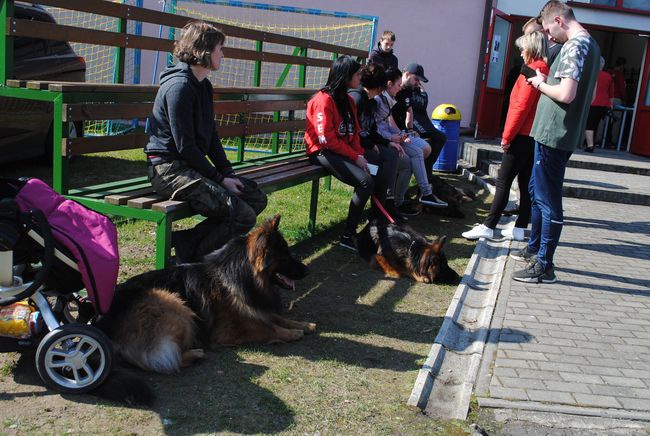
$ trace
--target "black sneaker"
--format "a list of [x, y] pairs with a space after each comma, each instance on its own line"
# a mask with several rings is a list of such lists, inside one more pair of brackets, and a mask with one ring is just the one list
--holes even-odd
[[441, 200], [436, 196], [433, 194], [427, 194], [429, 195], [421, 196], [419, 201], [424, 205], [432, 207], [436, 207], [443, 208], [448, 206], [448, 203], [445, 202]]
[[342, 247], [355, 251], [357, 251], [355, 237], [354, 235], [343, 234], [340, 238], [339, 245]]
[[553, 266], [544, 271], [540, 262], [533, 263], [529, 263], [527, 267], [521, 270], [513, 272], [512, 276], [513, 280], [522, 282], [533, 283], [555, 283], [557, 280]]
[[420, 214], [422, 209], [418, 207], [418, 206], [405, 203], [404, 203], [396, 207], [396, 208], [400, 213], [401, 214], [405, 216], [416, 216]]
[[532, 253], [528, 251], [528, 246], [526, 246], [522, 249], [513, 251], [510, 252], [509, 256], [514, 259], [518, 261], [524, 261], [528, 262], [534, 260], [536, 260], [536, 253]]
[[508, 216], [519, 215], [519, 207], [517, 206], [511, 209], [505, 209], [502, 213], [503, 216]]

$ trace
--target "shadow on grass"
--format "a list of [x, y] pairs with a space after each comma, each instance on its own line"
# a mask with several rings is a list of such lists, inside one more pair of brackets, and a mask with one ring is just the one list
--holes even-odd
[[[248, 434], [259, 433], [275, 433], [291, 427], [295, 421], [293, 412], [286, 404], [270, 391], [259, 386], [255, 381], [269, 369], [265, 366], [241, 361], [235, 349], [223, 349], [216, 352], [210, 352], [205, 360], [174, 376], [149, 373], [133, 368], [127, 369], [146, 381], [157, 395], [153, 411], [158, 413], [166, 434], [177, 434], [231, 432]], [[13, 371], [14, 382], [21, 385], [44, 386], [35, 368], [33, 351], [21, 354]], [[52, 390], [39, 390], [16, 393], [0, 393], [0, 401], [13, 401], [22, 398], [40, 398], [59, 394]], [[62, 394], [64, 398], [79, 403], [94, 405], [99, 403], [119, 408], [123, 405], [106, 402], [91, 394], [80, 395]]]
[[[306, 381], [295, 382], [295, 386], [267, 387], [269, 382], [259, 381], [266, 375], [267, 379], [276, 372], [297, 370], [304, 379], [318, 379], [327, 385], [347, 382], [345, 377], [358, 378], [358, 370], [380, 369], [372, 374], [392, 391], [408, 390], [435, 339], [455, 287], [419, 284], [407, 279], [390, 279], [371, 269], [353, 252], [332, 245], [342, 230], [342, 224], [322, 232], [317, 237], [297, 243], [291, 250], [309, 263], [312, 274], [298, 284], [299, 292], [284, 292], [283, 299], [294, 306], [284, 314], [290, 318], [318, 323], [318, 333], [293, 343], [231, 349], [223, 348], [209, 352], [205, 360], [183, 371], [177, 376], [160, 375], [134, 370], [151, 385], [158, 398], [153, 410], [159, 417], [166, 434], [180, 434], [229, 432], [238, 433], [271, 433], [294, 431], [310, 419], [298, 419], [300, 403], [314, 397], [313, 386]], [[449, 260], [458, 262], [456, 269], [461, 276], [475, 245], [460, 239], [460, 233], [487, 211], [483, 196], [478, 200], [465, 206], [466, 218], [461, 220], [424, 214], [410, 221], [412, 227], [428, 236], [447, 234], [450, 238], [445, 248]], [[42, 382], [35, 371], [33, 356], [20, 360], [14, 371], [15, 383], [41, 386]], [[103, 157], [98, 161], [85, 159], [75, 171], [93, 170], [93, 164], [109, 168], [111, 173], [119, 174], [118, 163]], [[80, 403], [97, 404], [97, 398], [91, 395], [66, 397]], [[53, 391], [39, 392], [19, 395], [27, 397], [51, 395]], [[398, 374], [407, 380], [403, 386], [393, 382]], [[135, 165], [125, 164], [132, 171], [137, 171], [137, 162], [130, 162]], [[14, 394], [3, 394], [0, 398], [11, 400]], [[379, 393], [368, 391], [363, 394], [371, 398]], [[322, 408], [327, 401], [314, 405]], [[85, 178], [84, 184], [94, 183]]]

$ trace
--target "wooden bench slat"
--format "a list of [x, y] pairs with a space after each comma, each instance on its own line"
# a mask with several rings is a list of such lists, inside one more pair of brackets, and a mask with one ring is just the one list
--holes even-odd
[[[143, 36], [101, 30], [80, 28], [72, 26], [12, 18], [8, 18], [10, 28], [7, 30], [11, 36], [21, 36], [53, 40], [68, 41], [89, 44], [167, 52], [173, 52], [174, 40]], [[260, 52], [251, 50], [228, 47], [224, 47], [223, 52], [225, 57], [229, 58], [277, 63], [324, 67], [329, 68], [333, 61], [329, 60], [277, 53]]]
[[280, 175], [285, 172], [294, 170], [313, 165], [307, 161], [295, 161], [281, 166], [269, 166], [265, 165], [257, 168], [257, 170], [249, 173], [239, 174], [243, 176], [254, 180], [273, 175]]
[[[47, 84], [47, 89], [54, 92], [73, 93], [89, 93], [89, 94], [101, 92], [116, 93], [129, 93], [156, 94], [160, 85], [124, 84], [116, 84], [114, 83], [106, 84], [83, 82], [41, 81], [27, 81], [27, 88], [31, 82], [39, 89], [43, 84]], [[250, 95], [251, 101], [262, 98], [266, 100], [275, 98], [281, 99], [285, 96], [302, 96], [308, 99], [319, 89], [305, 88], [266, 88], [262, 87], [252, 88], [226, 87], [214, 86], [214, 95], [215, 101], [221, 101], [221, 96], [228, 96], [232, 102], [232, 96], [246, 97]]]
[[143, 119], [151, 115], [153, 106], [153, 102], [148, 103], [131, 103], [109, 104], [87, 104], [83, 103], [73, 104], [63, 104], [63, 121], [105, 120], [126, 119], [132, 119], [136, 118]]
[[128, 200], [137, 197], [147, 196], [155, 193], [153, 187], [149, 186], [148, 188], [117, 194], [106, 195], [103, 200], [107, 203], [117, 205], [122, 205], [127, 204]]
[[127, 201], [127, 206], [134, 208], [141, 209], [149, 209], [155, 203], [160, 202], [165, 199], [164, 197], [154, 193], [152, 194], [140, 197], [132, 198]]
[[62, 146], [62, 152], [64, 156], [71, 156], [87, 154], [91, 153], [127, 150], [139, 148], [143, 148], [147, 143], [150, 135], [141, 133], [133, 133], [129, 134], [116, 136], [89, 137], [71, 138], [64, 138]]
[[19, 88], [26, 87], [27, 81], [28, 80], [9, 79], [7, 81], [6, 79], [6, 84], [8, 87], [15, 88]]
[[142, 189], [150, 189], [151, 184], [147, 181], [138, 185], [128, 186], [117, 188], [101, 190], [90, 192], [83, 194], [84, 197], [96, 199], [104, 199], [110, 195], [118, 195], [124, 193], [128, 193]]
[[169, 200], [164, 201], [156, 202], [151, 205], [151, 209], [154, 211], [168, 213], [172, 212], [185, 211], [190, 209], [188, 202], [181, 201]]
[[304, 155], [296, 157], [286, 158], [276, 162], [268, 163], [263, 163], [263, 162], [256, 166], [249, 167], [236, 171], [237, 175], [247, 176], [250, 174], [260, 170], [264, 168], [271, 168], [282, 167], [288, 163], [297, 162], [303, 162], [308, 161], [308, 157]]
[[[143, 119], [151, 115], [153, 107], [153, 101], [149, 102], [137, 103], [69, 103], [63, 105], [63, 121], [106, 120], [139, 118]], [[275, 101], [216, 101], [214, 105], [216, 115], [228, 114], [298, 110], [304, 109], [306, 105], [306, 100], [279, 100]]]
[[324, 168], [316, 165], [312, 165], [303, 167], [283, 173], [280, 177], [276, 174], [260, 178], [255, 180], [259, 187], [264, 187], [270, 185], [277, 184], [290, 181], [306, 175], [312, 175], [323, 174], [325, 173]]
[[131, 187], [131, 190], [139, 189], [140, 188], [135, 186], [148, 182], [147, 176], [144, 176], [135, 178], [122, 180], [115, 182], [111, 182], [94, 185], [75, 189], [71, 189], [69, 192], [70, 195], [79, 196], [83, 196], [90, 193], [100, 191], [104, 191], [114, 189], [118, 189], [126, 187]]
[[8, 18], [9, 24], [8, 31], [10, 35], [61, 41], [65, 41], [117, 47], [132, 48], [136, 48], [155, 51], [172, 52], [173, 50], [174, 41], [166, 39], [100, 30], [82, 28], [65, 25], [13, 18]]

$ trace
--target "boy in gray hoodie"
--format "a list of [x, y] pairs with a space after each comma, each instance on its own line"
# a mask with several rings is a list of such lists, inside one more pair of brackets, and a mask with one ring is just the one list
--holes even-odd
[[213, 89], [207, 74], [217, 70], [223, 57], [222, 48], [226, 36], [213, 26], [202, 21], [193, 21], [184, 26], [182, 37], [175, 44], [174, 54], [179, 60], [178, 64], [168, 67], [161, 75], [161, 84], [155, 99], [152, 115], [150, 119], [150, 139], [144, 150], [148, 159], [148, 177], [156, 192], [175, 200], [187, 201], [196, 212], [208, 217], [192, 229], [174, 232], [171, 239], [179, 262], [198, 261], [204, 255], [218, 248], [234, 236], [248, 232], [255, 224], [257, 215], [266, 207], [267, 197], [252, 181], [236, 176], [226, 156], [216, 129], [213, 106]]

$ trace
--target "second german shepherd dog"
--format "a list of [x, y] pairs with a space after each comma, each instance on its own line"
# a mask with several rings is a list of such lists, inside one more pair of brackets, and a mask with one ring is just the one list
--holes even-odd
[[109, 314], [99, 324], [111, 337], [116, 354], [128, 362], [143, 369], [164, 373], [175, 372], [204, 356], [203, 348], [219, 345], [234, 345], [293, 341], [315, 331], [316, 324], [292, 321], [280, 316], [281, 298], [276, 285], [295, 290], [295, 281], [308, 275], [308, 268], [290, 254], [287, 242], [278, 230], [280, 216], [277, 215], [246, 235], [233, 238], [222, 248], [208, 255], [199, 263], [183, 264], [145, 273], [132, 278], [119, 286]]
[[357, 248], [360, 255], [365, 260], [373, 267], [379, 268], [387, 275], [391, 277], [410, 277], [417, 281], [427, 283], [456, 283], [460, 280], [458, 274], [448, 266], [447, 259], [442, 250], [446, 240], [445, 236], [431, 242], [411, 228], [392, 224], [384, 225], [373, 219], [357, 236]]

